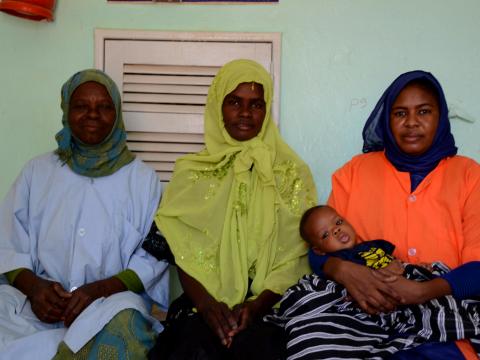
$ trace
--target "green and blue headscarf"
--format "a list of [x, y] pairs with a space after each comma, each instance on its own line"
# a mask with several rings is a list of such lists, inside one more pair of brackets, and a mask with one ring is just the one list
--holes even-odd
[[[132, 161], [135, 157], [128, 149], [126, 143], [126, 133], [122, 116], [121, 103], [121, 99], [119, 91], [113, 80], [102, 71], [94, 69], [88, 69], [76, 73], [62, 86], [61, 95], [61, 107], [63, 111], [62, 123], [63, 129], [56, 134], [56, 139], [58, 146], [56, 153], [64, 164], [65, 163], [77, 174], [89, 177], [99, 177], [111, 175], [124, 166]], [[100, 84], [105, 87], [113, 102], [115, 107], [116, 115], [115, 122], [110, 133], [101, 143], [94, 145], [89, 145], [85, 144], [74, 136], [68, 123], [70, 101], [72, 95], [77, 88], [84, 83], [93, 81]]]

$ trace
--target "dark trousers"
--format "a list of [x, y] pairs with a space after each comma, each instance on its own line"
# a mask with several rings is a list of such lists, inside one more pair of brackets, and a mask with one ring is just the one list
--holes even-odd
[[204, 321], [199, 314], [185, 311], [173, 316], [168, 320], [165, 330], [160, 334], [154, 347], [148, 354], [148, 359], [163, 360], [258, 360], [273, 360], [284, 359], [286, 342], [284, 332], [281, 327], [258, 320], [254, 322], [246, 329], [235, 336], [231, 346], [227, 349]]

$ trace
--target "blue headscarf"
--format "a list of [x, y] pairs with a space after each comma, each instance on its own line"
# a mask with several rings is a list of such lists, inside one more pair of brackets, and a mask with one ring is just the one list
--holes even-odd
[[[121, 103], [121, 98], [117, 87], [113, 80], [100, 70], [92, 69], [88, 69], [76, 73], [62, 86], [61, 95], [62, 100], [61, 105], [63, 112], [62, 123], [63, 129], [56, 134], [56, 139], [58, 146], [56, 153], [62, 161], [68, 165], [75, 173], [85, 176], [92, 177], [98, 177], [111, 175], [119, 169], [133, 160], [135, 156], [128, 150], [126, 143], [126, 134], [122, 116]], [[101, 143], [94, 145], [88, 145], [83, 143], [73, 135], [68, 121], [69, 107], [72, 94], [81, 84], [92, 81], [99, 83], [105, 87], [113, 102], [115, 107], [116, 115], [115, 122], [110, 133]]]
[[[411, 185], [412, 193], [420, 183], [438, 164], [442, 159], [450, 156], [454, 156], [457, 152], [453, 135], [451, 133], [450, 124], [448, 116], [448, 109], [444, 94], [440, 84], [432, 74], [424, 71], [417, 70], [405, 73], [399, 76], [385, 91], [367, 120], [362, 133], [364, 142], [362, 151], [365, 153], [385, 150], [386, 157], [394, 166], [397, 170], [410, 173]], [[415, 80], [425, 80], [432, 84], [437, 91], [439, 107], [439, 121], [437, 129], [432, 145], [425, 153], [415, 156], [404, 153], [397, 145], [390, 127], [390, 114], [392, 106], [398, 95], [408, 84]]]

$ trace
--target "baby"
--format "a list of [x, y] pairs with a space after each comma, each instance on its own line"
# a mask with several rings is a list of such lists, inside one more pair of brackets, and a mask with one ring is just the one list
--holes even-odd
[[[314, 272], [321, 276], [322, 273], [321, 268], [326, 259], [323, 255], [335, 256], [350, 261], [376, 269], [388, 268], [388, 271], [394, 274], [401, 275], [404, 273], [404, 266], [401, 261], [393, 257], [394, 245], [385, 240], [373, 240], [360, 242], [353, 227], [332, 208], [326, 205], [318, 205], [307, 210], [302, 217], [300, 224], [300, 233], [303, 239], [309, 243], [311, 250], [309, 258]], [[433, 267], [429, 264], [417, 264], [422, 268], [431, 271]], [[425, 270], [419, 269], [417, 270], [423, 273], [428, 278], [432, 278]]]
[[[427, 342], [442, 342], [463, 339], [469, 339], [479, 355], [480, 353], [480, 320], [479, 315], [480, 301], [474, 299], [458, 300], [449, 295], [430, 300], [422, 304], [402, 305], [390, 313], [367, 314], [352, 302], [344, 287], [334, 282], [323, 278], [323, 265], [329, 256], [334, 256], [382, 271], [388, 271], [415, 281], [426, 281], [449, 272], [448, 266], [436, 262], [432, 264], [433, 272], [417, 265], [403, 264], [392, 256], [394, 245], [384, 240], [360, 241], [353, 227], [332, 208], [328, 206], [316, 206], [306, 211], [300, 222], [300, 234], [310, 245], [309, 259], [315, 274], [306, 275], [295, 285], [289, 288], [282, 298], [279, 309], [267, 320], [284, 327], [287, 338], [287, 355], [295, 354], [296, 344], [308, 337], [312, 337], [312, 328], [317, 335], [313, 335], [316, 349], [326, 349], [332, 358], [366, 358], [387, 358], [397, 351], [415, 347]], [[477, 262], [461, 266], [478, 266]]]

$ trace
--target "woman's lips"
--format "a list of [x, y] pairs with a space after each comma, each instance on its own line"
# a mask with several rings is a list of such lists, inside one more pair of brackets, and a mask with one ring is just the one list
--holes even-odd
[[83, 130], [89, 132], [95, 132], [102, 128], [102, 126], [100, 123], [96, 122], [86, 122], [82, 124], [82, 126]]
[[239, 123], [236, 125], [239, 130], [247, 131], [251, 129], [252, 127], [252, 125], [247, 123]]
[[413, 143], [419, 141], [422, 137], [422, 135], [418, 134], [407, 134], [402, 136], [403, 141], [407, 142], [408, 143]]
[[84, 126], [83, 129], [85, 129], [87, 131], [96, 131], [101, 127], [97, 126], [89, 125], [88, 126]]

